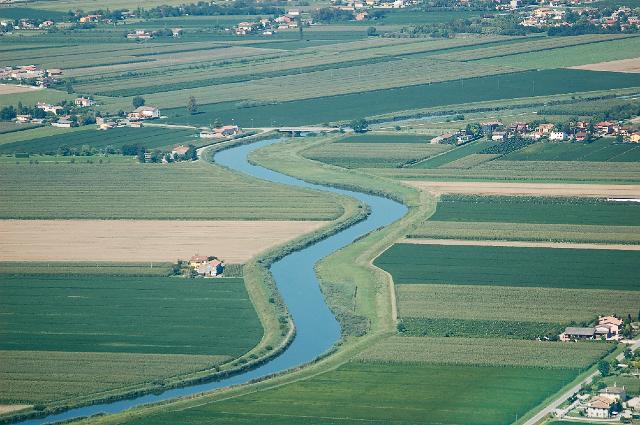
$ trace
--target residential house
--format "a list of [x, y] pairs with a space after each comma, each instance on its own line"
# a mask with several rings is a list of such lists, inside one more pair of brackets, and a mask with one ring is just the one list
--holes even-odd
[[96, 102], [91, 99], [83, 97], [79, 97], [74, 100], [74, 104], [78, 107], [89, 107], [95, 105]]
[[16, 122], [21, 123], [29, 123], [32, 118], [33, 117], [29, 114], [21, 114], [16, 116]]
[[640, 143], [640, 133], [636, 132], [633, 132], [629, 137], [629, 141], [632, 143]]
[[197, 268], [209, 261], [209, 257], [196, 254], [196, 255], [192, 256], [189, 262], [189, 266], [195, 268]]
[[552, 141], [562, 141], [566, 140], [567, 136], [567, 134], [562, 131], [553, 131], [549, 133], [549, 140]]
[[174, 159], [183, 156], [188, 152], [189, 148], [188, 146], [180, 145], [179, 146], [175, 146], [172, 150], [171, 154]]
[[588, 139], [588, 134], [587, 133], [583, 131], [580, 131], [575, 134], [575, 140], [579, 142], [582, 142]]
[[94, 23], [98, 22], [101, 16], [102, 15], [88, 15], [81, 17], [79, 21], [82, 23]]
[[608, 398], [599, 396], [595, 396], [588, 402], [587, 407], [587, 417], [594, 418], [601, 418], [605, 419], [610, 417], [610, 408], [614, 401]]
[[363, 21], [367, 19], [369, 15], [368, 12], [364, 11], [357, 14], [356, 13], [355, 20], [358, 21]]
[[491, 140], [494, 141], [501, 141], [505, 139], [507, 133], [503, 131], [500, 132], [494, 131], [491, 136]]
[[634, 411], [635, 412], [640, 412], [640, 397], [634, 397], [625, 402], [626, 406], [626, 407]]
[[480, 125], [482, 130], [484, 134], [491, 134], [495, 130], [503, 125], [502, 122], [498, 121], [490, 121], [486, 122], [481, 122]]
[[441, 135], [433, 138], [432, 138], [430, 142], [432, 144], [449, 143], [454, 136], [454, 134], [450, 133], [445, 133]]
[[146, 30], [135, 30], [135, 32], [127, 34], [127, 38], [130, 39], [140, 39], [142, 40], [154, 38], [151, 32]]
[[567, 327], [563, 333], [559, 336], [561, 341], [581, 340], [586, 339], [594, 339], [595, 335], [595, 327]]
[[128, 114], [128, 118], [133, 121], [140, 120], [151, 119], [155, 119], [160, 118], [160, 112], [158, 108], [153, 106], [140, 106], [133, 111]]
[[43, 110], [44, 112], [48, 112], [52, 113], [56, 115], [64, 109], [62, 106], [48, 104], [46, 103], [38, 102], [40, 103], [37, 103], [36, 107]]
[[615, 123], [614, 123], [607, 121], [596, 123], [595, 128], [599, 135], [605, 136], [613, 133], [614, 129]]
[[300, 12], [301, 13], [299, 9], [290, 9], [289, 11], [288, 9], [287, 15], [290, 17], [295, 17], [300, 16]]
[[545, 135], [551, 133], [554, 128], [554, 124], [548, 123], [542, 123], [544, 124], [540, 124], [536, 129], [536, 132], [541, 133], [539, 134]]
[[56, 122], [51, 123], [52, 126], [62, 128], [70, 128], [73, 126], [73, 122], [68, 118], [65, 117], [61, 118]]
[[197, 269], [197, 273], [205, 278], [210, 277], [216, 277], [222, 275], [224, 271], [224, 263], [216, 259], [208, 261], [201, 265]]
[[624, 387], [618, 387], [614, 385], [613, 387], [607, 387], [599, 391], [599, 395], [612, 401], [619, 401], [624, 402], [626, 399], [626, 391]]
[[242, 22], [237, 25], [236, 30], [236, 34], [239, 35], [244, 35], [252, 33], [254, 28], [253, 27], [254, 24], [249, 22]]
[[463, 131], [459, 133], [456, 138], [456, 143], [457, 145], [461, 145], [469, 142], [472, 140], [472, 136]]
[[228, 125], [226, 126], [222, 126], [221, 128], [215, 129], [216, 133], [220, 135], [219, 137], [228, 137], [236, 135], [240, 132], [240, 128], [238, 126], [234, 125]]
[[179, 37], [183, 35], [183, 29], [181, 28], [173, 28], [171, 29], [172, 33], [172, 36], [175, 37]]

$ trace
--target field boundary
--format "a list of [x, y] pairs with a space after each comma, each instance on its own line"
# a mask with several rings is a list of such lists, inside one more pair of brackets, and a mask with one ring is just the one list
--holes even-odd
[[640, 245], [611, 244], [597, 243], [552, 242], [530, 241], [516, 241], [461, 239], [436, 239], [414, 238], [406, 238], [398, 242], [402, 243], [424, 245], [442, 245], [465, 246], [483, 246], [506, 247], [523, 247], [542, 248], [565, 249], [577, 249], [608, 250], [640, 251]]

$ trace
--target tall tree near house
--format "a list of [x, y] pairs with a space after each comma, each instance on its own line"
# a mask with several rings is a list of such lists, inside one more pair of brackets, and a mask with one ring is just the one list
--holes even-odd
[[140, 96], [135, 96], [132, 100], [132, 104], [134, 108], [137, 108], [145, 105], [146, 102], [144, 98]]
[[74, 93], [75, 91], [73, 87], [71, 82], [69, 81], [67, 81], [65, 85], [67, 93], [70, 94]]
[[192, 115], [196, 114], [198, 111], [198, 107], [197, 102], [194, 96], [190, 96], [187, 103], [187, 108], [188, 112]]
[[298, 27], [299, 35], [300, 40], [303, 40], [303, 27], [302, 22], [300, 16], [297, 16], [296, 18], [296, 22]]

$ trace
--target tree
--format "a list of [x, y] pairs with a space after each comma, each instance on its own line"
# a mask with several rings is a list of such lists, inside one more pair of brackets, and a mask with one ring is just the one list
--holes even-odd
[[213, 126], [215, 128], [221, 128], [223, 125], [220, 119], [218, 118], [217, 117], [214, 121]]
[[377, 30], [375, 27], [371, 26], [372, 27], [368, 27], [367, 32], [367, 36], [371, 37], [376, 36], [378, 35]]
[[357, 133], [363, 133], [367, 131], [368, 129], [368, 123], [366, 119], [360, 118], [362, 119], [357, 119], [353, 120], [350, 124], [351, 128]]
[[15, 108], [11, 105], [7, 106], [6, 106], [1, 109], [0, 110], [0, 120], [3, 120], [7, 121], [11, 120], [15, 118], [17, 114]]
[[297, 16], [296, 18], [296, 22], [298, 27], [299, 35], [299, 39], [302, 40], [303, 40], [304, 35], [303, 34], [303, 25], [300, 16]]
[[194, 96], [190, 96], [187, 103], [187, 111], [192, 115], [196, 114], [198, 111], [198, 107], [197, 102]]
[[598, 369], [601, 375], [604, 376], [608, 376], [610, 372], [610, 366], [608, 362], [604, 360], [600, 360], [598, 363]]
[[132, 104], [134, 108], [137, 108], [145, 105], [146, 102], [144, 98], [140, 96], [135, 96], [132, 100]]
[[68, 94], [73, 94], [75, 91], [73, 87], [71, 82], [69, 81], [67, 81], [65, 85], [66, 90]]

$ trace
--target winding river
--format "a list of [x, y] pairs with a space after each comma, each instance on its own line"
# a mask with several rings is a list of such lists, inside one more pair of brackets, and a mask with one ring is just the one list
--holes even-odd
[[44, 424], [103, 413], [117, 413], [133, 407], [249, 382], [255, 379], [290, 369], [312, 361], [330, 349], [340, 338], [340, 325], [324, 301], [313, 266], [324, 257], [349, 244], [362, 235], [400, 219], [408, 211], [404, 205], [382, 197], [320, 185], [308, 183], [249, 163], [247, 158], [249, 154], [258, 149], [278, 142], [283, 139], [270, 139], [231, 148], [218, 152], [214, 158], [215, 162], [234, 170], [264, 180], [292, 186], [314, 189], [349, 196], [369, 205], [371, 213], [366, 219], [329, 237], [288, 255], [273, 264], [271, 270], [276, 284], [291, 314], [296, 327], [296, 335], [293, 341], [283, 353], [259, 367], [218, 381], [173, 389], [157, 394], [151, 394], [129, 399], [77, 408], [42, 418], [26, 420], [21, 424]]

